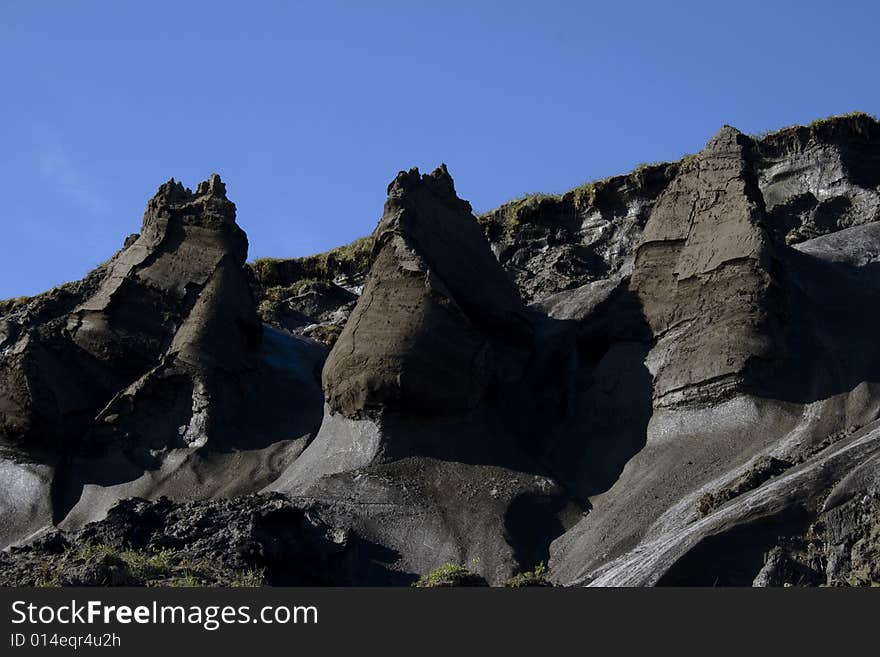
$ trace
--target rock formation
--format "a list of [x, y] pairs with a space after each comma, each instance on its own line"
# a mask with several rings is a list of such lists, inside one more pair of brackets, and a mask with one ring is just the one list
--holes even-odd
[[630, 286], [639, 298], [656, 342], [649, 359], [654, 377], [654, 396], [660, 406], [707, 396], [713, 401], [740, 388], [755, 387], [758, 364], [771, 363], [781, 350], [779, 316], [785, 312], [773, 273], [778, 267], [763, 213], [763, 204], [755, 175], [747, 159], [752, 140], [727, 126], [711, 140], [704, 150], [687, 164], [663, 194], [655, 206], [638, 245]]
[[[285, 463], [284, 452], [298, 453], [304, 445], [280, 447], [315, 432], [320, 421], [320, 395], [315, 374], [323, 354], [318, 346], [262, 331], [244, 270], [248, 238], [235, 222], [235, 205], [226, 198], [225, 186], [216, 174], [192, 192], [173, 180], [163, 184], [147, 206], [140, 235], [132, 235], [118, 254], [78, 283], [64, 286], [22, 303], [4, 317], [3, 361], [0, 365], [0, 441], [6, 457], [1, 464], [7, 481], [2, 502], [4, 542], [17, 539], [51, 521], [77, 525], [100, 514], [116, 499], [127, 494], [179, 489], [187, 495], [208, 496], [219, 491], [251, 491]], [[242, 480], [219, 480], [196, 492], [191, 489], [200, 479], [236, 454]], [[311, 407], [280, 400], [288, 394], [314, 401]], [[266, 459], [282, 459], [280, 464], [267, 468]], [[245, 473], [263, 469], [248, 483]]]
[[[218, 176], [190, 191], [171, 181], [149, 202], [141, 234], [85, 278], [33, 298], [0, 302], [0, 543], [28, 543], [0, 555], [7, 583], [34, 583], [37, 568], [66, 583], [163, 583], [187, 561], [217, 554], [223, 572], [204, 575], [206, 583], [226, 584], [253, 570], [267, 583], [404, 584], [415, 582], [552, 582], [558, 585], [864, 585], [880, 583], [880, 355], [874, 329], [880, 319], [880, 122], [858, 113], [753, 138], [725, 125], [698, 154], [578, 187], [562, 196], [530, 195], [475, 218], [444, 166], [427, 175], [401, 171], [390, 185], [382, 219], [370, 237], [313, 257], [245, 263], [247, 242]], [[171, 548], [174, 563], [148, 582], [131, 580], [130, 551]], [[201, 535], [202, 521], [218, 536]]]
[[[353, 525], [360, 535], [391, 550], [390, 562], [410, 571], [426, 572], [448, 561], [480, 561], [479, 572], [491, 582], [505, 581], [517, 570], [533, 568], [567, 505], [560, 488], [520, 446], [517, 433], [498, 421], [501, 396], [519, 388], [531, 350], [531, 328], [517, 292], [494, 257], [467, 203], [456, 197], [453, 182], [444, 166], [425, 176], [414, 170], [400, 173], [389, 187], [385, 212], [374, 233], [371, 270], [360, 299], [327, 360], [322, 374], [327, 408], [320, 434], [304, 453], [272, 487], [299, 498], [329, 504], [337, 521]], [[545, 509], [546, 517], [534, 523], [533, 509]]]
[[330, 410], [350, 416], [373, 409], [442, 412], [471, 409], [481, 401], [491, 376], [489, 335], [496, 332], [513, 339], [526, 328], [522, 304], [516, 291], [492, 254], [466, 202], [457, 199], [451, 178], [444, 167], [424, 177], [416, 170], [399, 174], [389, 187], [385, 213], [374, 234], [374, 255], [370, 276], [359, 301], [323, 370], [323, 384]]

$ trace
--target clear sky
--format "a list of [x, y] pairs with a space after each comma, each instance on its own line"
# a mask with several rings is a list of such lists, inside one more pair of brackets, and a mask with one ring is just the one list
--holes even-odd
[[35, 293], [80, 276], [119, 249], [126, 235], [138, 231], [146, 201], [171, 176], [193, 188], [213, 171], [221, 173], [251, 243], [250, 257], [303, 255], [330, 248], [371, 232], [381, 212], [386, 186], [398, 170], [416, 166], [428, 171], [445, 160], [460, 192], [479, 212], [529, 191], [559, 192], [591, 179], [624, 172], [641, 162], [673, 159], [698, 150], [724, 122], [753, 133], [856, 109], [880, 114], [880, 9], [877, 2], [749, 2], [478, 2], [383, 2], [224, 2], [124, 2], [0, 0], [0, 223], [0, 298]]

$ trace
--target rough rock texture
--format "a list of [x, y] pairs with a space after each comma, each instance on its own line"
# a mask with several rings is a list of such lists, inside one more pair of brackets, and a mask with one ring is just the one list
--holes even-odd
[[[685, 168], [658, 201], [643, 234], [630, 287], [638, 296], [652, 332], [644, 362], [651, 372], [651, 400], [641, 444], [614, 480], [590, 497], [591, 512], [551, 546], [551, 572], [557, 583], [605, 585], [685, 584], [814, 583], [854, 583], [849, 573], [812, 562], [813, 574], [784, 565], [804, 560], [803, 542], [824, 530], [832, 490], [864, 461], [875, 463], [880, 371], [877, 346], [871, 335], [878, 309], [877, 224], [857, 225], [789, 247], [765, 201], [760, 184], [767, 148], [782, 138], [774, 134], [757, 143], [726, 128]], [[855, 134], [864, 117], [850, 117], [808, 129], [803, 147], [815, 152], [846, 151], [839, 143], [822, 143], [830, 135]], [[871, 535], [867, 519], [832, 541], [844, 552]], [[832, 181], [839, 190], [857, 189], [858, 174], [843, 168]], [[823, 182], [821, 159], [800, 175]], [[595, 316], [615, 306], [598, 305], [585, 324], [604, 326]], [[872, 159], [864, 143], [860, 148], [862, 162]], [[866, 485], [859, 495], [873, 495]]]
[[357, 539], [348, 529], [326, 525], [314, 511], [299, 508], [280, 495], [252, 495], [227, 500], [175, 503], [165, 497], [153, 502], [130, 498], [111, 508], [103, 521], [92, 523], [76, 534], [53, 532], [27, 546], [0, 553], [0, 586], [60, 584], [65, 585], [243, 585], [343, 585], [353, 583], [353, 576], [364, 576]]
[[[531, 196], [475, 218], [444, 167], [428, 175], [404, 171], [391, 183], [383, 217], [371, 238], [310, 258], [245, 262], [245, 243], [218, 178], [203, 184], [196, 193], [166, 184], [148, 208], [143, 234], [85, 278], [37, 297], [0, 302], [0, 463], [2, 544], [40, 535], [33, 547], [1, 557], [10, 583], [34, 580], [28, 569], [48, 567], [64, 583], [169, 583], [190, 560], [220, 560], [222, 569], [201, 568], [199, 577], [216, 584], [251, 581], [254, 568], [270, 582], [404, 584], [424, 582], [552, 583], [558, 585], [864, 585], [880, 583], [880, 358], [875, 329], [880, 320], [880, 123], [857, 113], [753, 138], [724, 126], [699, 154], [577, 188], [559, 197]], [[177, 559], [160, 575], [138, 552], [167, 544]], [[165, 496], [211, 503], [125, 502], [94, 526], [121, 498]], [[268, 496], [239, 497], [259, 489]]]
[[780, 316], [786, 312], [772, 272], [778, 267], [765, 223], [762, 198], [748, 158], [752, 140], [732, 128], [725, 127], [707, 144], [706, 148], [681, 171], [655, 206], [639, 244], [630, 286], [640, 301], [656, 342], [648, 360], [654, 377], [654, 395], [657, 405], [666, 405], [707, 398], [712, 400], [755, 385], [760, 366], [773, 361], [780, 349]]
[[[262, 330], [244, 269], [248, 238], [235, 222], [235, 205], [226, 198], [225, 186], [215, 174], [194, 193], [173, 180], [163, 184], [147, 206], [140, 235], [130, 236], [121, 252], [80, 281], [17, 304], [3, 317], [3, 358], [0, 362], [0, 444], [3, 450], [2, 543], [17, 540], [49, 522], [79, 524], [100, 515], [116, 499], [123, 495], [168, 493], [199, 496], [256, 489], [298, 452], [320, 423], [320, 395], [316, 378], [323, 354], [321, 347]], [[241, 477], [202, 483], [208, 471], [237, 464]], [[300, 404], [284, 399], [299, 396]]]
[[676, 175], [681, 163], [641, 165], [634, 173], [588, 183], [560, 196], [535, 194], [508, 203], [479, 217], [494, 252], [502, 265], [516, 283], [525, 301], [549, 311], [557, 298], [566, 299], [570, 290], [585, 287], [596, 281], [620, 280], [631, 273], [635, 249], [651, 210], [659, 195]]
[[345, 246], [312, 256], [287, 259], [259, 259], [248, 265], [253, 290], [258, 302], [258, 313], [265, 324], [316, 340], [331, 348], [341, 332], [362, 290], [370, 264], [372, 237], [365, 237]]
[[427, 412], [471, 409], [480, 402], [490, 378], [491, 333], [506, 333], [513, 339], [527, 331], [523, 308], [517, 292], [493, 256], [467, 204], [456, 197], [452, 180], [444, 167], [422, 177], [416, 169], [398, 175], [389, 187], [385, 213], [375, 232], [373, 265], [362, 296], [324, 366], [323, 383], [330, 410], [350, 416], [373, 409], [402, 410]]
[[5, 324], [18, 334], [16, 343], [4, 347], [3, 443], [28, 448], [70, 442], [77, 433], [83, 432], [81, 449], [101, 441], [145, 441], [152, 428], [143, 426], [153, 419], [166, 424], [156, 448], [178, 439], [186, 444], [204, 443], [217, 410], [226, 405], [230, 378], [241, 378], [255, 370], [261, 332], [242, 270], [247, 251], [247, 237], [235, 223], [235, 206], [226, 199], [224, 184], [215, 175], [194, 194], [173, 180], [163, 185], [147, 206], [141, 234], [128, 239], [126, 247], [98, 271], [91, 273], [66, 305], [44, 315], [42, 298], [3, 318]]
[[443, 564], [477, 562], [477, 574], [496, 584], [545, 560], [549, 538], [562, 532], [560, 516], [570, 509], [562, 490], [522, 447], [521, 427], [504, 426], [502, 399], [519, 394], [533, 336], [517, 291], [496, 261], [467, 203], [457, 198], [451, 178], [443, 166], [427, 176], [416, 171], [401, 172], [389, 187], [385, 213], [375, 232], [373, 264], [361, 298], [325, 365], [323, 379], [327, 408], [319, 437], [271, 488], [305, 499], [329, 503], [340, 522], [351, 523], [363, 537], [390, 548], [395, 567], [424, 574]]
[[796, 243], [851, 226], [873, 222], [880, 218], [880, 155], [877, 150], [877, 143], [880, 138], [880, 124], [870, 116], [857, 114], [834, 120], [820, 121], [811, 125], [788, 128], [772, 134], [758, 142], [756, 162], [761, 192], [765, 203], [771, 229], [789, 243]]

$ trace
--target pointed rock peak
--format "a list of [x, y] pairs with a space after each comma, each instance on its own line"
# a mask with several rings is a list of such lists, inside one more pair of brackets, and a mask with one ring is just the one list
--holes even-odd
[[208, 180], [199, 183], [196, 194], [199, 196], [209, 195], [224, 199], [226, 199], [226, 187], [218, 174], [215, 173], [210, 176]]
[[166, 182], [161, 185], [158, 189], [152, 200], [161, 201], [168, 203], [174, 203], [186, 201], [192, 194], [191, 190], [185, 187], [181, 182], [177, 181], [172, 177]]
[[445, 163], [441, 163], [440, 167], [436, 168], [430, 175], [430, 180], [432, 183], [435, 191], [442, 192], [448, 195], [455, 196], [456, 194], [453, 179], [449, 173]]
[[226, 196], [226, 187], [217, 173], [210, 175], [208, 180], [200, 182], [195, 193], [173, 178], [160, 186], [155, 196], [148, 202], [145, 217], [145, 226], [153, 221], [153, 218], [171, 215], [180, 215], [184, 223], [201, 223], [206, 225], [220, 223], [235, 224], [236, 207]]
[[407, 171], [401, 170], [388, 186], [387, 191], [388, 196], [396, 198], [401, 197], [409, 190], [419, 185], [421, 177], [419, 170], [416, 166]]
[[453, 179], [444, 163], [429, 174], [421, 174], [417, 167], [412, 168], [408, 171], [400, 171], [388, 187], [389, 202], [400, 202], [426, 192], [436, 199], [450, 205], [455, 206], [465, 212], [469, 213], [473, 210], [468, 202], [458, 198], [456, 193]]
[[725, 124], [707, 143], [704, 152], [712, 152], [728, 151], [732, 149], [738, 149], [751, 141], [749, 137], [732, 126]]

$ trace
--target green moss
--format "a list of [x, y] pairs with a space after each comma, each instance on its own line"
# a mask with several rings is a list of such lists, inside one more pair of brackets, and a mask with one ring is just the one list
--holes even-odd
[[533, 587], [539, 587], [552, 586], [546, 578], [547, 570], [543, 562], [541, 562], [531, 571], [520, 573], [508, 580], [504, 586], [514, 588]]
[[597, 197], [602, 181], [590, 181], [571, 190], [573, 204], [576, 210], [581, 211], [587, 208], [595, 205]]
[[682, 171], [688, 168], [693, 165], [697, 158], [697, 154], [687, 154], [678, 161], [679, 166], [679, 170]]
[[812, 121], [807, 127], [813, 128], [821, 126], [825, 124], [843, 119], [860, 118], [867, 118], [876, 121], [876, 117], [868, 113], [861, 111], [854, 111], [838, 115], [832, 115]]
[[337, 324], [317, 324], [312, 329], [302, 332], [304, 336], [318, 341], [324, 344], [328, 349], [332, 349], [341, 334], [343, 327]]
[[[676, 163], [654, 162], [638, 164], [630, 173], [588, 181], [576, 187], [561, 195], [531, 195], [531, 198], [541, 198], [541, 196], [552, 198], [557, 201], [570, 202], [577, 212], [583, 212], [597, 205], [601, 200], [603, 192], [614, 190], [627, 183], [633, 187], [642, 187], [646, 185], [651, 174], [662, 168], [678, 165], [679, 170], [689, 164], [695, 159], [696, 155], [686, 155]], [[504, 210], [504, 206], [498, 210]]]
[[193, 559], [169, 549], [149, 552], [122, 548], [107, 544], [89, 544], [67, 549], [62, 555], [42, 564], [39, 575], [35, 579], [35, 586], [58, 586], [65, 571], [85, 564], [100, 565], [117, 569], [123, 573], [125, 581], [133, 585], [182, 587], [191, 586], [218, 586], [247, 587], [260, 586], [264, 580], [262, 572], [255, 570], [238, 571], [219, 562], [207, 559]]
[[562, 199], [561, 195], [542, 193], [530, 193], [505, 203], [494, 210], [477, 216], [477, 220], [484, 229], [490, 231], [496, 230], [503, 234], [511, 234], [520, 226], [536, 216], [539, 211], [548, 204], [557, 203]]
[[451, 563], [446, 563], [433, 571], [429, 574], [419, 579], [413, 586], [421, 588], [444, 587], [471, 586], [476, 586], [485, 585], [485, 580], [481, 577], [473, 573], [465, 567]]
[[261, 285], [270, 288], [283, 288], [297, 283], [301, 280], [330, 282], [341, 274], [350, 276], [366, 272], [369, 267], [373, 241], [373, 237], [363, 237], [349, 244], [332, 249], [326, 252], [304, 257], [284, 259], [274, 258], [260, 258], [248, 264]]
[[170, 579], [165, 582], [164, 586], [171, 588], [190, 588], [203, 587], [204, 585], [196, 576], [191, 573], [187, 573]]
[[[814, 120], [805, 126], [808, 129], [813, 131], [824, 128], [832, 124], [852, 119], [863, 119], [875, 122], [879, 119], [873, 115], [862, 111], [853, 111], [847, 113], [836, 115], [832, 115]], [[798, 124], [777, 129], [758, 132], [750, 135], [754, 139], [761, 141], [769, 137], [776, 137], [795, 132], [805, 127]]]
[[0, 300], [0, 315], [4, 315], [14, 311], [22, 307], [29, 301], [30, 297], [23, 296], [4, 300]]
[[330, 282], [312, 278], [303, 278], [289, 285], [283, 286], [272, 286], [264, 288], [263, 293], [264, 298], [273, 302], [279, 302], [289, 298], [298, 296], [312, 289], [325, 289], [330, 287]]

